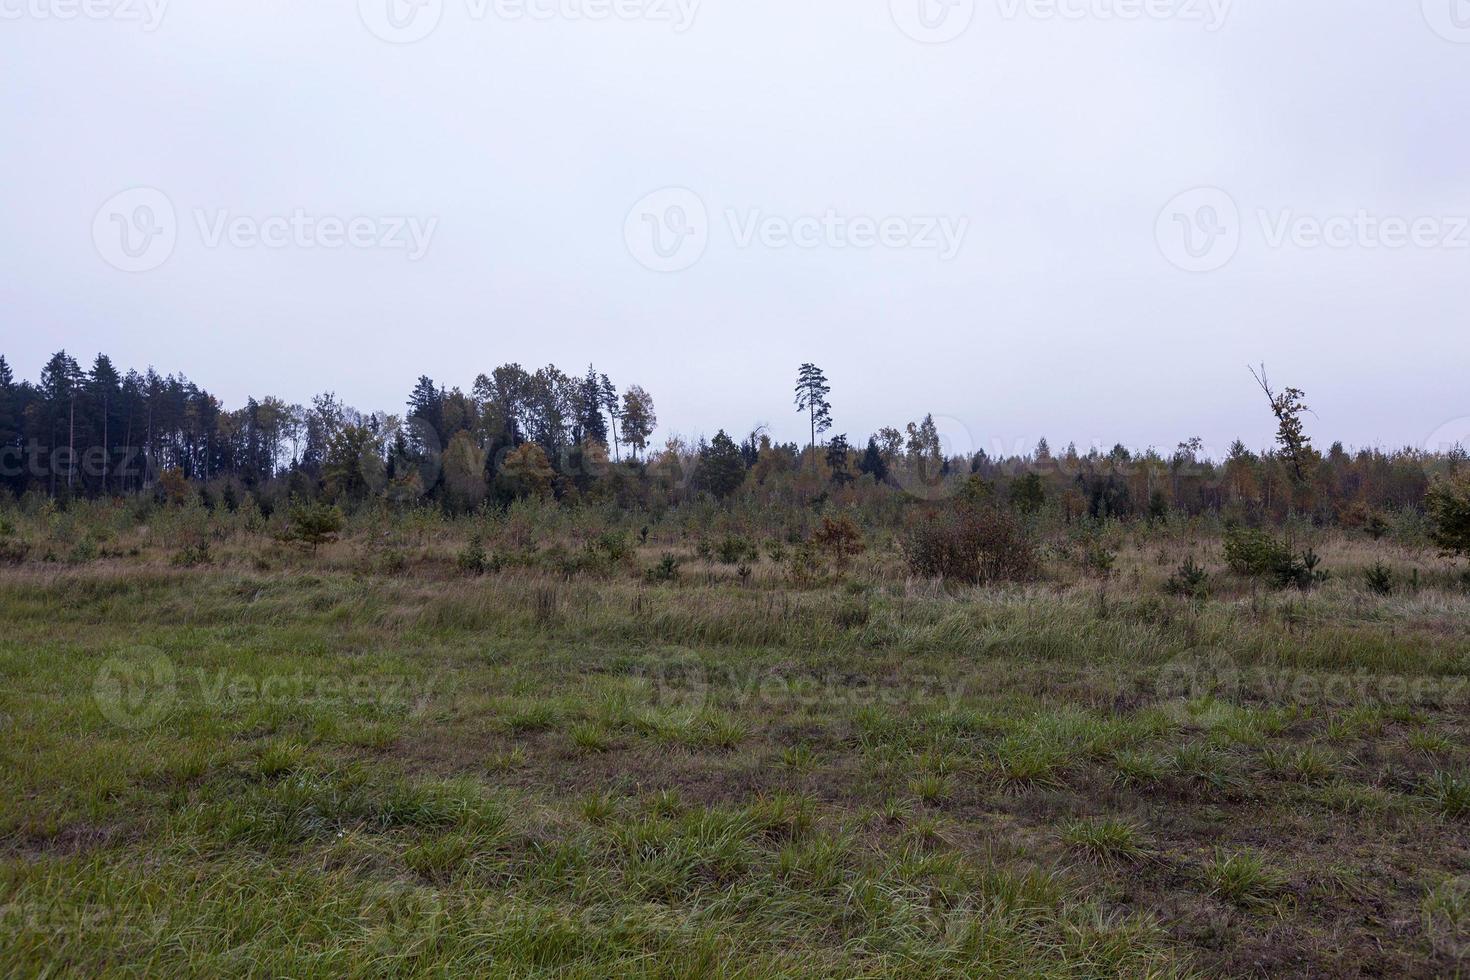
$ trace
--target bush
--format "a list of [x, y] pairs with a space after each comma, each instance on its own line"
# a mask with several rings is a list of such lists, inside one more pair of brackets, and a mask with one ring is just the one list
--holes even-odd
[[792, 584], [798, 587], [808, 587], [814, 585], [821, 579], [822, 563], [814, 544], [804, 542], [795, 546], [788, 563], [787, 574]]
[[1166, 583], [1165, 590], [1168, 594], [1188, 598], [1204, 598], [1208, 593], [1209, 576], [1206, 570], [1190, 556], [1176, 570]]
[[1100, 543], [1095, 543], [1088, 548], [1083, 557], [1084, 567], [1091, 573], [1103, 579], [1110, 578], [1115, 567], [1118, 554]]
[[1394, 581], [1392, 572], [1382, 561], [1378, 561], [1365, 571], [1365, 583], [1372, 593], [1382, 596], [1388, 596], [1392, 594], [1394, 586]]
[[1310, 548], [1298, 555], [1287, 542], [1263, 531], [1241, 528], [1230, 528], [1225, 533], [1225, 555], [1227, 563], [1233, 571], [1246, 576], [1267, 579], [1278, 588], [1296, 587], [1305, 590], [1327, 581], [1329, 573], [1319, 569], [1321, 558]]
[[755, 545], [745, 538], [735, 535], [728, 535], [716, 546], [714, 554], [720, 563], [728, 565], [735, 565], [747, 562], [759, 561], [758, 552]]
[[587, 545], [590, 550], [606, 557], [609, 562], [617, 564], [627, 561], [632, 555], [632, 549], [625, 534], [619, 531], [605, 531]]
[[835, 520], [829, 517], [823, 517], [821, 525], [812, 535], [812, 544], [829, 557], [836, 569], [840, 572], [844, 570], [852, 558], [862, 553], [866, 548], [860, 529], [850, 517], [844, 516]]
[[1329, 572], [1319, 569], [1321, 559], [1311, 547], [1298, 556], [1293, 556], [1287, 564], [1277, 569], [1274, 580], [1278, 587], [1283, 588], [1291, 586], [1306, 590], [1327, 581], [1330, 576]]
[[658, 564], [646, 570], [644, 579], [650, 583], [664, 583], [677, 581], [679, 574], [679, 563], [673, 555], [665, 553]]
[[928, 578], [940, 578], [975, 584], [1034, 578], [1037, 568], [1037, 549], [1034, 541], [1012, 513], [995, 506], [970, 507], [961, 505], [949, 510], [929, 512], [911, 525], [906, 532], [903, 544], [906, 561], [914, 574]]
[[489, 566], [489, 560], [479, 534], [473, 534], [465, 547], [457, 557], [457, 563], [460, 570], [467, 574], [476, 576], [483, 575]]
[[5, 539], [0, 541], [0, 564], [20, 564], [24, 562], [30, 551], [30, 545], [22, 540]]
[[314, 554], [320, 545], [334, 539], [344, 525], [344, 516], [339, 508], [324, 503], [292, 503], [289, 512], [290, 528], [287, 539], [299, 541], [311, 548]]
[[171, 563], [180, 567], [192, 567], [211, 564], [212, 560], [208, 539], [202, 539], [196, 543], [185, 547], [171, 557]]
[[1231, 528], [1226, 530], [1224, 537], [1224, 551], [1227, 565], [1238, 574], [1253, 577], [1266, 577], [1292, 562], [1294, 556], [1289, 545], [1264, 531], [1242, 528]]

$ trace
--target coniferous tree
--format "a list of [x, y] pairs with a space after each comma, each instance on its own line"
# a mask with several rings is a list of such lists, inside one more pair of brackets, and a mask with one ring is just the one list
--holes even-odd
[[810, 426], [810, 448], [814, 454], [817, 435], [831, 428], [831, 404], [826, 400], [831, 389], [823, 372], [815, 365], [809, 362], [801, 365], [795, 391], [797, 411], [808, 413]]
[[18, 391], [12, 371], [4, 356], [0, 354], [0, 481], [14, 490], [20, 487], [25, 477], [24, 469], [21, 465], [22, 455], [22, 446]]
[[591, 364], [577, 391], [577, 427], [579, 431], [574, 434], [573, 443], [594, 442], [606, 446], [608, 441], [608, 429], [602, 414], [604, 406], [604, 392], [602, 381]]
[[724, 499], [740, 487], [744, 480], [746, 466], [738, 445], [721, 429], [709, 444], [701, 447], [695, 478], [696, 488], [708, 491], [718, 499]]
[[[416, 424], [409, 426], [410, 441], [418, 444], [414, 447], [423, 452], [438, 450], [446, 444], [444, 405], [446, 394], [428, 376], [420, 376], [407, 403], [407, 418]], [[428, 445], [428, 435], [433, 434], [434, 446]]]
[[886, 481], [888, 468], [876, 436], [870, 436], [867, 446], [859, 465], [859, 469], [863, 474], [872, 476], [876, 482], [880, 484]]
[[845, 434], [834, 437], [827, 447], [826, 459], [831, 475], [832, 482], [840, 486], [850, 482], [853, 478], [849, 469], [848, 459], [850, 448]]
[[33, 435], [37, 436], [44, 452], [48, 477], [48, 491], [54, 496], [58, 483], [58, 469], [65, 469], [65, 487], [71, 488], [75, 473], [75, 415], [77, 394], [82, 382], [82, 373], [76, 361], [63, 350], [52, 356], [41, 372], [39, 413], [33, 428]]
[[91, 402], [90, 409], [89, 441], [101, 448], [97, 457], [101, 464], [101, 471], [98, 475], [103, 494], [110, 490], [111, 459], [115, 448], [112, 441], [116, 433], [113, 414], [117, 411], [120, 395], [121, 377], [106, 354], [99, 353], [96, 357], [87, 382], [87, 392]]

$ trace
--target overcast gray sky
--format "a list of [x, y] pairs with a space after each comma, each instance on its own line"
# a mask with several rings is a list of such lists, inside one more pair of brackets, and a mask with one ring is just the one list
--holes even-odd
[[1217, 453], [1236, 435], [1262, 447], [1272, 431], [1245, 365], [1265, 359], [1275, 380], [1307, 389], [1319, 443], [1423, 444], [1439, 431], [1470, 438], [1470, 0], [538, 0], [0, 0], [0, 176], [7, 233], [0, 241], [0, 351], [29, 379], [54, 349], [185, 373], [235, 407], [250, 393], [302, 401], [328, 387], [359, 408], [399, 411], [417, 374], [462, 387], [500, 362], [599, 369], [653, 393], [665, 435], [769, 425], [783, 438], [802, 434], [790, 393], [799, 362], [817, 360], [832, 379], [836, 430], [857, 437], [934, 412], [958, 449], [1120, 441], [1166, 448], [1197, 434]]

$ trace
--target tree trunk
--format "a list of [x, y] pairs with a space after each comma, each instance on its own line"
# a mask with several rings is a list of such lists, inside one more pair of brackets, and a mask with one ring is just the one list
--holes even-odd
[[67, 483], [68, 492], [72, 490], [75, 464], [74, 436], [75, 432], [75, 394], [70, 398], [69, 421], [69, 449]]

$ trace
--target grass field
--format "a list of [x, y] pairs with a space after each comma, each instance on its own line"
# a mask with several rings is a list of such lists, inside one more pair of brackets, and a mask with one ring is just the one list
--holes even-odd
[[[876, 545], [844, 578], [794, 590], [765, 559], [744, 575], [685, 554], [678, 580], [650, 585], [637, 573], [569, 577], [530, 567], [466, 577], [454, 565], [460, 543], [425, 535], [384, 568], [360, 539], [309, 553], [225, 542], [194, 568], [168, 559], [180, 543], [156, 531], [82, 562], [29, 561], [0, 568], [0, 779], [0, 974], [107, 974], [709, 976], [1447, 975], [1470, 965], [1470, 687], [1470, 597], [1433, 553], [1330, 536], [1318, 546], [1334, 578], [1313, 592], [1261, 590], [1222, 571], [1217, 540], [1123, 541], [1107, 580], [1052, 568], [1042, 584], [966, 590], [904, 579]], [[1160, 586], [1187, 550], [1200, 556], [1216, 582], [1207, 600], [1172, 598]], [[1383, 597], [1363, 586], [1363, 568], [1381, 558], [1394, 567], [1400, 587]], [[668, 547], [647, 545], [626, 564], [652, 567]]]

